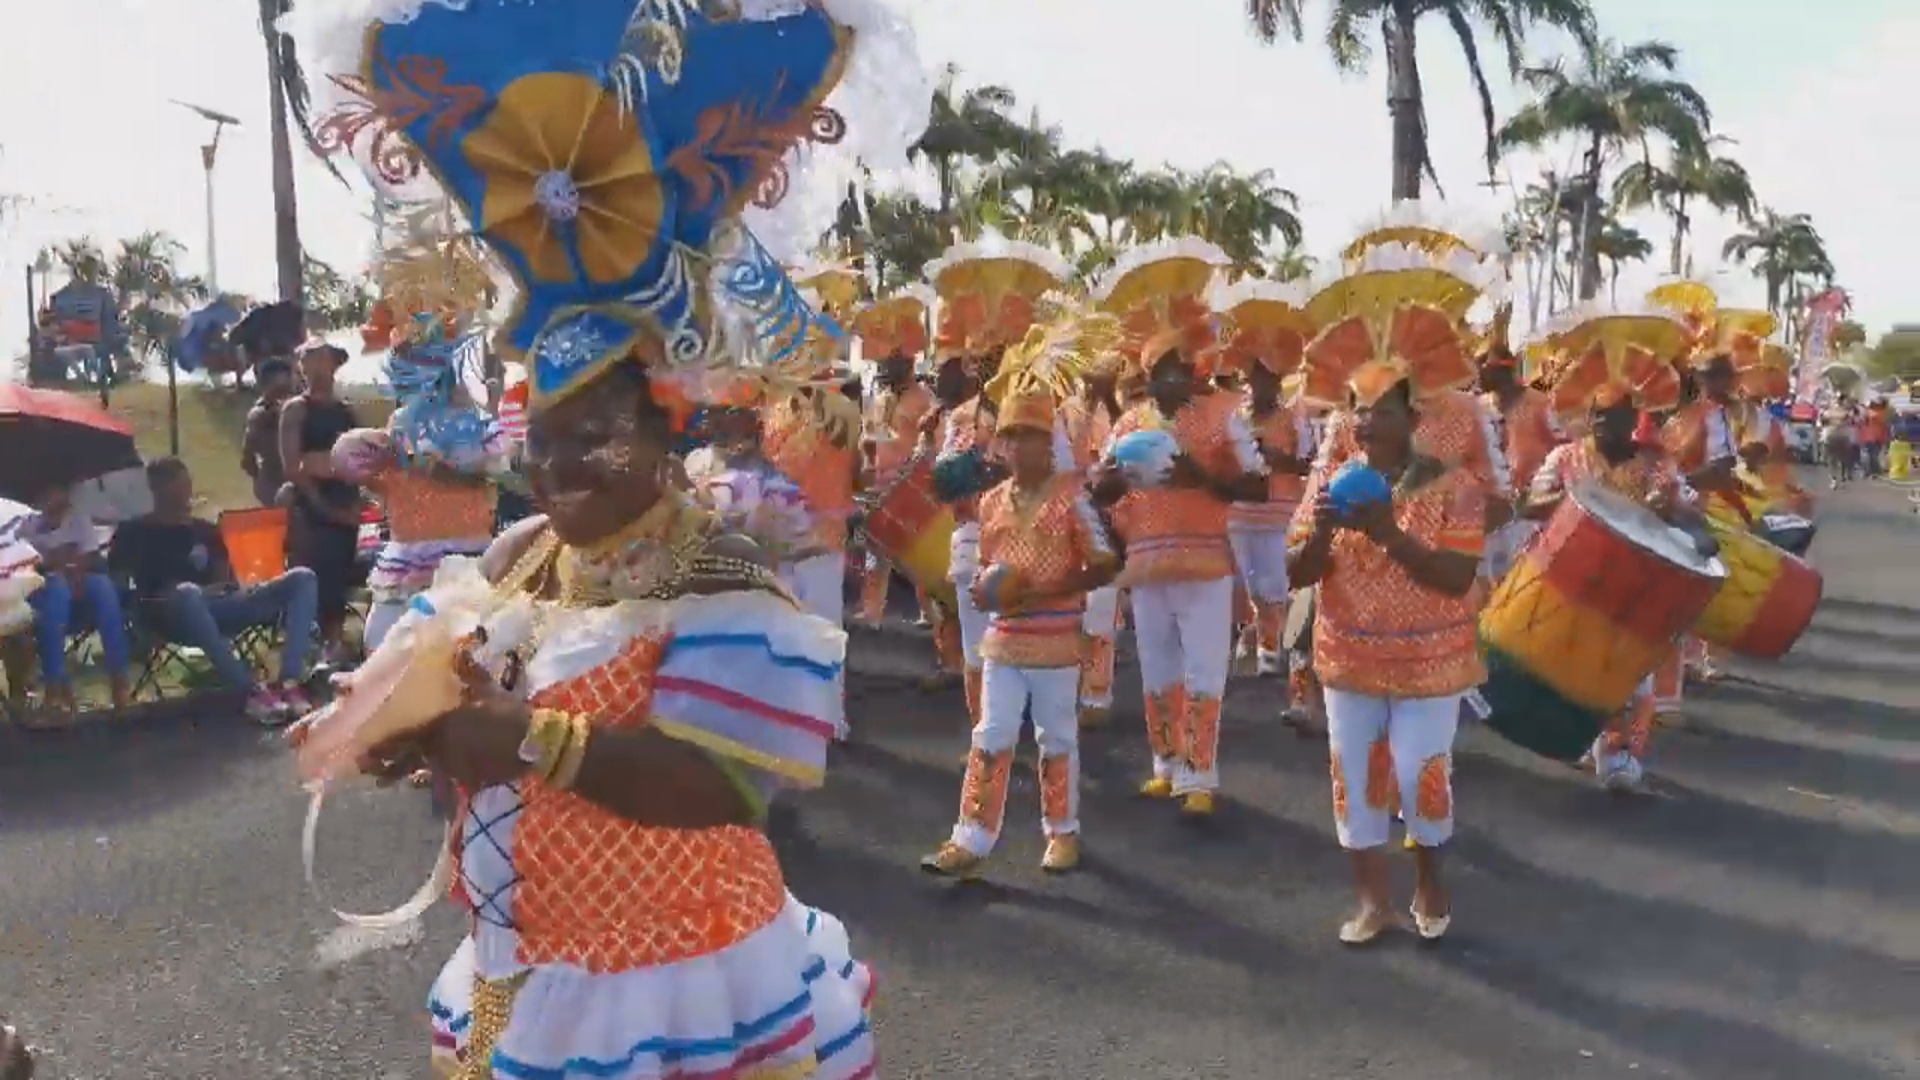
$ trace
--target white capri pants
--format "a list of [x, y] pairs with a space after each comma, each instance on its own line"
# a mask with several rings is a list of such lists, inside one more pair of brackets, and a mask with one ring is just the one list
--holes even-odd
[[363, 649], [369, 655], [375, 651], [401, 617], [409, 608], [410, 600], [385, 600], [373, 604], [369, 610], [363, 630]]
[[1242, 585], [1256, 602], [1267, 604], [1285, 603], [1290, 593], [1286, 565], [1286, 533], [1282, 530], [1229, 526], [1228, 537], [1234, 561]]
[[780, 576], [805, 611], [823, 618], [837, 626], [844, 627], [845, 607], [845, 554], [840, 552], [825, 552], [782, 567]]
[[[1222, 698], [1228, 681], [1233, 630], [1233, 578], [1225, 577], [1206, 581], [1150, 582], [1131, 585], [1134, 632], [1144, 693], [1151, 695], [1164, 693], [1170, 687], [1183, 684], [1188, 700], [1198, 697]], [[1176, 794], [1214, 790], [1218, 785], [1218, 768], [1198, 771], [1181, 761], [1154, 755], [1154, 776], [1172, 780]]]
[[1453, 834], [1454, 820], [1451, 781], [1451, 755], [1463, 694], [1424, 698], [1384, 698], [1326, 687], [1324, 691], [1329, 733], [1334, 812], [1339, 842], [1348, 850], [1370, 850], [1388, 843], [1396, 810], [1403, 816], [1409, 836], [1421, 847], [1441, 847]]
[[[1078, 833], [1079, 771], [1077, 701], [1079, 676], [1077, 667], [1031, 668], [987, 660], [982, 673], [982, 715], [972, 734], [971, 746], [995, 755], [1012, 752], [1018, 744], [1025, 716], [1030, 712], [1042, 761], [1065, 758], [1068, 769], [1064, 803], [1049, 806], [1048, 792], [1043, 789], [1042, 824], [1046, 836]], [[978, 820], [961, 819], [956, 824], [951, 841], [969, 852], [983, 856], [992, 851], [999, 834]], [[1002, 818], [1003, 806], [990, 808], [986, 817], [996, 823]], [[1006, 787], [1001, 784], [996, 795], [1004, 800]]]
[[973, 521], [957, 526], [951, 541], [949, 578], [955, 585], [956, 599], [955, 606], [960, 628], [965, 668], [978, 671], [982, 666], [980, 648], [990, 617], [975, 607], [971, 595], [971, 586], [978, 572], [978, 550], [980, 526]]

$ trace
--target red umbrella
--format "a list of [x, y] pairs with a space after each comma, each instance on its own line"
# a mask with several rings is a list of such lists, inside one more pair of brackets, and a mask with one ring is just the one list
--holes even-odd
[[51, 485], [68, 485], [141, 464], [130, 425], [82, 396], [6, 383], [0, 385], [0, 496], [25, 501], [35, 498]]

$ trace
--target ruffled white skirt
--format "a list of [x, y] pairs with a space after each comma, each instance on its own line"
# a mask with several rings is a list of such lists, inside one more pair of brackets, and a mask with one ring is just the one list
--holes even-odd
[[[514, 1000], [509, 1021], [493, 1052], [492, 1077], [508, 1080], [870, 1080], [876, 1075], [869, 1011], [876, 987], [870, 971], [851, 957], [848, 936], [838, 919], [789, 898], [783, 911], [771, 923], [735, 945], [717, 953], [664, 966], [598, 975], [566, 964], [535, 967]], [[436, 1058], [443, 1063], [463, 1053], [470, 1030], [475, 946], [471, 937], [462, 944], [436, 982], [429, 1000]]]

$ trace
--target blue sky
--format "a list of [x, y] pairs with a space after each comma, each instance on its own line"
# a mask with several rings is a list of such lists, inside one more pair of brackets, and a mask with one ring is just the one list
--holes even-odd
[[[22, 269], [43, 242], [88, 231], [104, 239], [162, 228], [188, 244], [187, 265], [204, 267], [204, 214], [198, 149], [207, 125], [167, 101], [177, 97], [233, 113], [247, 125], [225, 138], [218, 173], [221, 284], [253, 293], [270, 293], [273, 276], [264, 65], [250, 5], [199, 0], [64, 0], [0, 18], [0, 190], [34, 195], [36, 203], [0, 230], [0, 333], [13, 338], [23, 315]], [[1242, 29], [1240, 0], [1186, 0], [1176, 20], [1161, 0], [899, 0], [914, 15], [928, 63], [957, 62], [969, 80], [1004, 84], [1076, 140], [1142, 160], [1198, 167], [1222, 158], [1244, 169], [1267, 168], [1301, 197], [1309, 249], [1327, 253], [1386, 205], [1388, 134], [1381, 70], [1359, 79], [1338, 76], [1315, 43], [1261, 48]], [[1815, 9], [1781, 0], [1597, 0], [1606, 33], [1621, 40], [1664, 39], [1683, 50], [1686, 76], [1703, 90], [1768, 204], [1814, 216], [1870, 330], [1920, 318], [1906, 244], [1920, 237], [1920, 157], [1908, 148], [1920, 130], [1920, 100], [1906, 71], [1920, 51], [1920, 4], [1848, 0]], [[1422, 58], [1437, 166], [1457, 209], [1497, 217], [1500, 198], [1482, 187], [1477, 112], [1459, 55], [1443, 26], [1423, 25]], [[310, 161], [302, 167], [301, 227], [310, 249], [338, 266], [355, 267], [369, 254], [361, 202]], [[1699, 267], [1715, 264], [1728, 224], [1709, 220], [1696, 227]], [[1732, 300], [1758, 304], [1758, 286], [1740, 273]], [[1637, 222], [1664, 253], [1667, 227], [1651, 217]], [[1509, 173], [1524, 184], [1540, 163], [1515, 159]], [[1652, 280], [1658, 266], [1623, 278], [1623, 292]], [[1503, 111], [1516, 95], [1498, 78]]]

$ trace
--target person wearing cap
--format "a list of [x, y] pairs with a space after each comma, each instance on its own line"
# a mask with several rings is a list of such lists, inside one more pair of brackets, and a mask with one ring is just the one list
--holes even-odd
[[1076, 471], [1059, 468], [1055, 444], [1057, 414], [1056, 393], [1035, 370], [1049, 363], [1047, 355], [1018, 355], [1015, 361], [1026, 369], [1009, 378], [994, 425], [1010, 475], [979, 498], [979, 571], [966, 586], [973, 609], [986, 614], [987, 625], [981, 641], [981, 714], [973, 730], [957, 823], [949, 839], [921, 862], [928, 873], [965, 879], [979, 876], [1000, 835], [1013, 756], [1026, 715], [1031, 717], [1039, 749], [1038, 774], [1046, 848], [1041, 865], [1046, 872], [1067, 872], [1079, 866], [1079, 760], [1077, 711], [1080, 680], [1080, 636], [1088, 593], [1109, 583], [1118, 567], [1118, 557]]
[[297, 362], [303, 392], [282, 404], [278, 436], [283, 472], [294, 490], [289, 516], [288, 563], [311, 570], [318, 587], [318, 619], [326, 664], [341, 665], [347, 662], [344, 632], [362, 517], [362, 492], [355, 483], [336, 474], [331, 453], [341, 437], [360, 426], [353, 410], [335, 394], [335, 376], [348, 355], [336, 346], [315, 341], [300, 352]]

